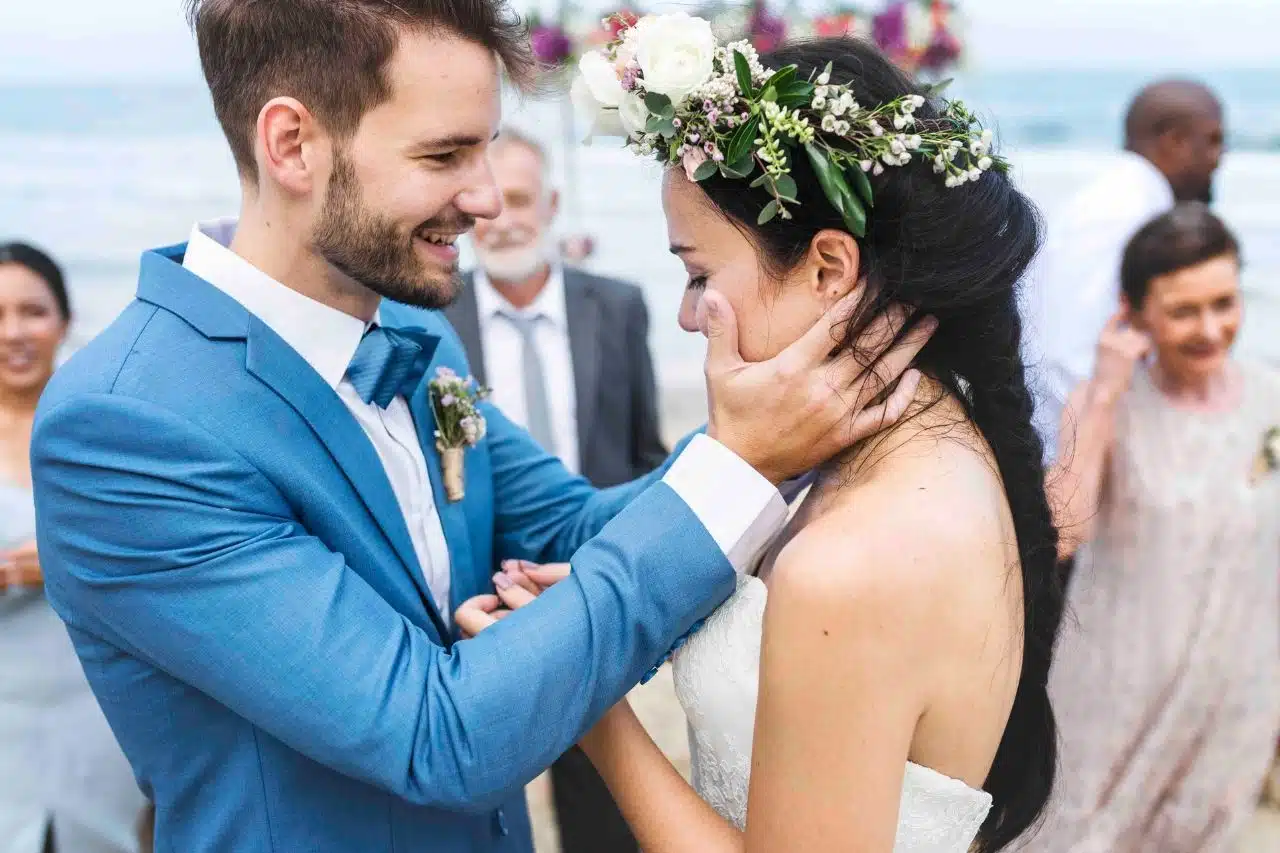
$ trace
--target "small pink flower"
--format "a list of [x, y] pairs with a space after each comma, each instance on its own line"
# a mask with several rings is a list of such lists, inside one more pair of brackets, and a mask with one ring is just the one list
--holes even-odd
[[694, 181], [697, 168], [708, 159], [707, 154], [701, 148], [693, 146], [688, 146], [683, 156], [682, 162], [686, 175], [690, 181]]

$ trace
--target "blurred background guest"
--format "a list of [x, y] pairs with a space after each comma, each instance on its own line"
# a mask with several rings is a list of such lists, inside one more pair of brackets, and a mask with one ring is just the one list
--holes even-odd
[[[602, 488], [628, 481], [660, 465], [667, 455], [660, 431], [654, 369], [648, 345], [648, 315], [641, 289], [630, 283], [594, 276], [557, 261], [552, 229], [559, 198], [549, 181], [548, 154], [538, 141], [512, 130], [505, 130], [491, 149], [491, 163], [504, 206], [498, 219], [477, 221], [473, 241], [479, 268], [467, 275], [463, 294], [445, 311], [465, 346], [474, 373], [493, 393], [493, 402], [568, 466]], [[562, 849], [567, 853], [638, 850], [635, 842], [602, 780], [584, 754], [575, 747], [558, 760], [550, 771]]]
[[29, 455], [30, 432], [38, 399], [53, 371], [70, 319], [68, 292], [60, 268], [44, 253], [24, 243], [0, 244], [0, 627], [0, 819], [0, 852], [9, 853], [130, 853], [137, 848], [136, 824], [144, 801], [83, 674], [64, 625], [45, 601], [35, 531]]
[[667, 455], [660, 434], [653, 364], [648, 345], [648, 313], [641, 290], [634, 284], [595, 276], [562, 264], [557, 258], [552, 230], [559, 195], [550, 184], [547, 153], [538, 141], [512, 130], [504, 130], [491, 151], [491, 165], [504, 202], [500, 217], [476, 222], [473, 246], [479, 269], [466, 275], [463, 294], [445, 311], [463, 341], [474, 372], [493, 392], [493, 402], [571, 468], [601, 487], [624, 483], [659, 466]]
[[1049, 684], [1061, 731], [1059, 795], [1044, 829], [1030, 841], [1033, 850], [1180, 853], [1227, 850], [1254, 810], [1280, 728], [1280, 379], [1272, 368], [1235, 360], [1231, 352], [1242, 318], [1237, 241], [1204, 204], [1187, 202], [1142, 227], [1125, 250], [1120, 276], [1124, 308], [1105, 326], [1092, 377], [1073, 392], [1063, 419], [1060, 464], [1049, 480], [1061, 519], [1063, 557], [1076, 556], [1068, 592], [1069, 608]]
[[1033, 306], [1038, 315], [1029, 345], [1029, 363], [1039, 365], [1037, 421], [1052, 459], [1062, 408], [1070, 391], [1092, 374], [1094, 350], [1100, 334], [1120, 295], [1118, 272], [1124, 246], [1141, 226], [1179, 201], [1211, 201], [1212, 181], [1224, 148], [1223, 110], [1216, 95], [1201, 83], [1169, 79], [1146, 86], [1131, 102], [1124, 123], [1125, 153], [1100, 171], [1049, 219], [1046, 243], [1039, 264]]

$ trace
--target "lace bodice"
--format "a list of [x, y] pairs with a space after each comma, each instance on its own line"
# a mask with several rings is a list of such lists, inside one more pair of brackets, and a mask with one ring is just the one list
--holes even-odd
[[[740, 578], [736, 593], [708, 619], [703, 628], [690, 639], [674, 659], [675, 690], [689, 721], [693, 782], [701, 798], [741, 829], [745, 828], [763, 620], [767, 592], [765, 584], [755, 577]], [[966, 853], [992, 804], [989, 795], [920, 765], [907, 764], [894, 853]], [[851, 814], [850, 833], [858, 831]]]

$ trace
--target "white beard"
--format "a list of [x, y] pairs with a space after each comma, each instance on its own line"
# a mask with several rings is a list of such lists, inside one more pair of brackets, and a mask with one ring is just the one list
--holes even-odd
[[479, 245], [475, 245], [475, 253], [480, 266], [491, 279], [512, 282], [525, 280], [536, 274], [553, 258], [550, 236], [545, 236], [536, 243], [518, 248], [495, 250], [489, 250]]

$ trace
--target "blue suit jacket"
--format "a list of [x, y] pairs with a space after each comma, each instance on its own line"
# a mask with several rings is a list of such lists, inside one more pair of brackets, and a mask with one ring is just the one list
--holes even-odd
[[[67, 625], [92, 686], [143, 787], [157, 804], [157, 851], [193, 853], [436, 851], [528, 851], [531, 843], [522, 787], [562, 752], [696, 621], [732, 591], [734, 570], [688, 506], [656, 475], [605, 492], [568, 473], [490, 405], [485, 408], [490, 434], [465, 456], [466, 498], [451, 504], [443, 493], [425, 382], [410, 399], [451, 555], [453, 606], [490, 588], [490, 576], [502, 557], [574, 562], [572, 577], [474, 640], [454, 642], [431, 600], [395, 498], [373, 447], [334, 391], [276, 334], [227, 295], [180, 267], [184, 246], [144, 254], [137, 298], [108, 329], [58, 371], [41, 401], [31, 445], [39, 540], [49, 598]], [[462, 347], [440, 315], [387, 305], [382, 318], [390, 326], [407, 317], [439, 339], [432, 364], [467, 372]]]

